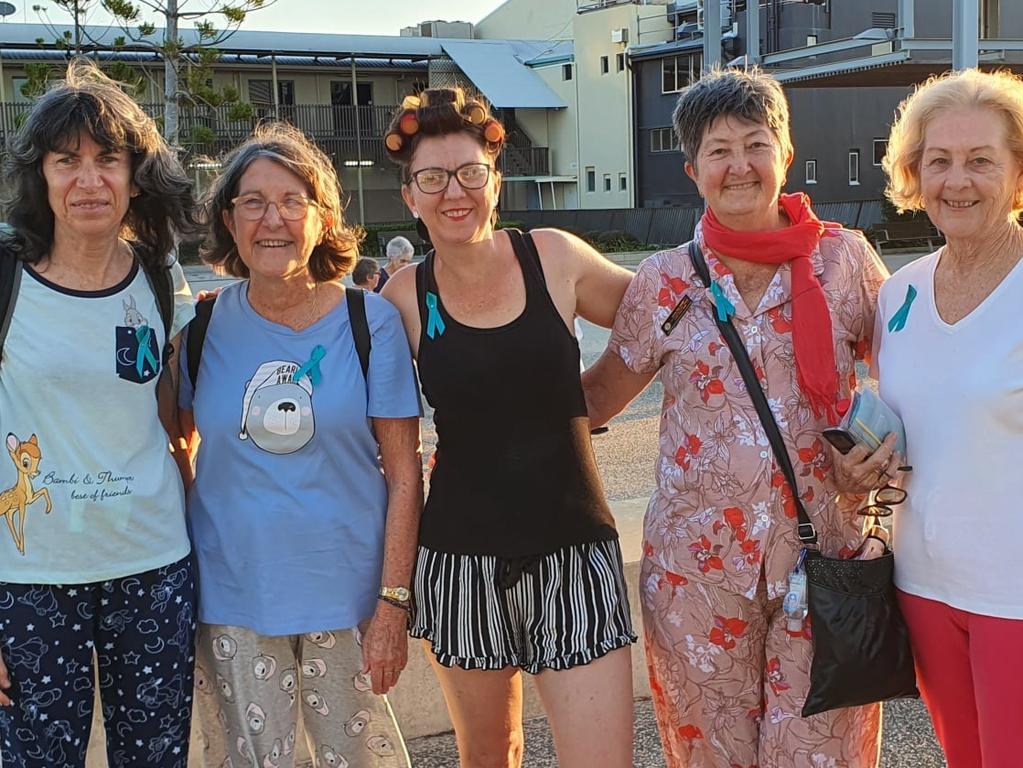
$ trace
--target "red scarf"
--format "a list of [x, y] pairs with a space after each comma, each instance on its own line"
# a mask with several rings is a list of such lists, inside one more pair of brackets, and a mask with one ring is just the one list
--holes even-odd
[[839, 389], [830, 311], [821, 285], [814, 272], [811, 254], [827, 231], [842, 225], [819, 220], [810, 207], [810, 200], [804, 193], [780, 195], [779, 202], [792, 225], [782, 230], [742, 232], [727, 228], [718, 221], [710, 207], [702, 217], [702, 231], [706, 243], [711, 250], [729, 257], [762, 264], [781, 264], [790, 261], [793, 340], [798, 381], [817, 418], [825, 416], [831, 425], [839, 423], [836, 408]]

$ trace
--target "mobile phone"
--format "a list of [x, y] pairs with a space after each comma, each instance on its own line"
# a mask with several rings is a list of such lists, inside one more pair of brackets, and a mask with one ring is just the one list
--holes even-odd
[[857, 443], [852, 434], [845, 430], [833, 428], [823, 430], [823, 437], [842, 454], [847, 454]]

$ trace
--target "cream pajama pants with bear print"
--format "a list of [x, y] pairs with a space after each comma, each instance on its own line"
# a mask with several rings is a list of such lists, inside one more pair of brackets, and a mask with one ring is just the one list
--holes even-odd
[[409, 758], [387, 698], [371, 693], [368, 677], [361, 674], [362, 657], [355, 630], [326, 631], [287, 636], [264, 636], [243, 628], [199, 623], [195, 676], [195, 713], [200, 734], [204, 768], [291, 768], [296, 765], [296, 746], [305, 741], [310, 755], [313, 768], [409, 768]]

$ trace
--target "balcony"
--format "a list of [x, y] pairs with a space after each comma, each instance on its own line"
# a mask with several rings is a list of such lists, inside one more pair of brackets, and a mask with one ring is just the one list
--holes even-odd
[[[393, 167], [385, 152], [383, 138], [396, 107], [392, 105], [354, 107], [313, 104], [279, 105], [276, 117], [294, 125], [310, 137], [338, 165], [355, 164], [358, 160], [387, 168]], [[199, 156], [220, 157], [240, 143], [260, 121], [274, 119], [274, 108], [270, 106], [256, 106], [252, 118], [231, 121], [228, 108], [182, 107], [179, 114], [181, 139], [186, 159]], [[510, 177], [547, 175], [549, 171], [549, 152], [548, 148], [508, 146], [498, 163], [503, 174]], [[0, 102], [0, 147], [6, 146], [24, 120], [31, 107], [29, 103]], [[159, 117], [162, 113], [162, 104], [142, 104], [143, 108], [150, 116]], [[191, 140], [194, 135], [205, 139], [197, 142]]]

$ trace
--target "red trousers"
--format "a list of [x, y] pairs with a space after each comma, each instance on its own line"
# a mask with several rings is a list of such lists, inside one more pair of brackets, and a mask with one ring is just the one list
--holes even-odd
[[918, 684], [931, 716], [938, 739], [945, 753], [949, 768], [1020, 768], [1023, 764], [1023, 620], [1003, 619], [980, 615], [953, 608], [943, 603], [911, 595], [900, 591], [898, 595], [900, 606], [908, 625], [917, 668]]

